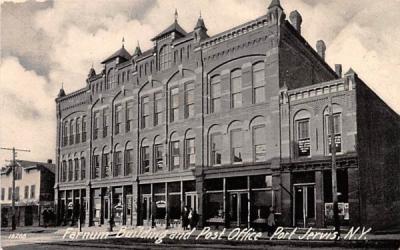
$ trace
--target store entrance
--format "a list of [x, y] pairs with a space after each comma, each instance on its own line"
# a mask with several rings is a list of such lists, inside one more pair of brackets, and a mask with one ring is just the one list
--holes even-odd
[[233, 227], [247, 227], [248, 223], [248, 193], [246, 192], [232, 192], [230, 193], [229, 194], [229, 218], [230, 226]]
[[189, 207], [190, 209], [191, 207], [194, 211], [198, 211], [198, 198], [196, 193], [186, 193], [186, 196], [185, 205]]
[[300, 227], [304, 227], [315, 226], [316, 219], [315, 216], [315, 184], [296, 184], [294, 187], [294, 219], [296, 226]]
[[143, 226], [147, 226], [150, 227], [152, 226], [151, 219], [151, 195], [143, 195], [142, 200], [142, 206], [141, 210], [142, 214]]

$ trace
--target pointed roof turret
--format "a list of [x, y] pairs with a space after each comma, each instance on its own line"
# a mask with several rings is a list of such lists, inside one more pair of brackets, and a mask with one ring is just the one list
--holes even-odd
[[142, 55], [142, 52], [140, 46], [139, 41], [137, 41], [137, 45], [134, 52], [133, 56], [138, 56]]
[[154, 41], [163, 36], [171, 33], [174, 32], [180, 36], [182, 36], [182, 37], [187, 35], [187, 33], [178, 23], [178, 13], [176, 9], [175, 10], [174, 19], [174, 23], [172, 24], [156, 36], [150, 40], [153, 41]]
[[345, 74], [345, 75], [356, 74], [356, 73], [351, 67]]
[[63, 82], [61, 88], [62, 89], [60, 89], [58, 94], [58, 98], [64, 97], [66, 95], [64, 90], [63, 87]]
[[131, 57], [131, 56], [128, 51], [124, 48], [124, 43], [121, 48], [106, 59], [100, 63], [104, 64], [116, 58], [121, 58], [125, 60], [125, 61], [130, 59]]
[[207, 31], [207, 29], [205, 25], [204, 21], [201, 15], [201, 12], [200, 15], [197, 21], [196, 25], [194, 29], [202, 29], [206, 31]]
[[280, 1], [278, 0], [272, 0], [268, 8], [269, 9], [274, 8], [272, 7], [277, 7], [282, 9], [281, 4], [280, 6]]

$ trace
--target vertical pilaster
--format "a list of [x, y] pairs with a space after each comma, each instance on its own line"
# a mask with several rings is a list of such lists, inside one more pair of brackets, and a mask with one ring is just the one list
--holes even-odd
[[315, 172], [315, 189], [316, 195], [315, 193], [316, 211], [316, 226], [319, 227], [324, 227], [325, 222], [324, 221], [324, 190], [323, 175], [323, 171], [319, 170]]

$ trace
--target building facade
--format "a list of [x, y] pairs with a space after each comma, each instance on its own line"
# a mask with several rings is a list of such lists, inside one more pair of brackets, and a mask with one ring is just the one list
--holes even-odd
[[[45, 210], [54, 212], [54, 189], [53, 189], [55, 182], [55, 165], [50, 160], [46, 163], [18, 160], [17, 159], [15, 169], [15, 206], [16, 226], [37, 226], [44, 225], [43, 216], [43, 211]], [[1, 211], [1, 227], [11, 227], [12, 223], [12, 166], [7, 166], [2, 168], [0, 178], [1, 195], [0, 199]]]
[[[266, 15], [218, 34], [209, 37], [203, 18], [199, 17], [193, 30], [187, 33], [176, 21], [152, 39], [154, 46], [143, 53], [138, 46], [132, 55], [123, 47], [102, 62], [103, 68], [99, 74], [91, 68], [85, 87], [67, 95], [61, 89], [57, 100], [57, 162], [55, 198], [60, 223], [76, 223], [79, 219], [87, 225], [115, 224], [120, 225], [168, 227], [180, 226], [183, 207], [187, 206], [199, 213], [199, 226], [211, 225], [233, 227], [255, 227], [265, 225], [269, 207], [273, 207], [281, 225], [326, 227], [331, 223], [332, 200], [331, 177], [331, 143], [327, 117], [333, 116], [335, 149], [337, 153], [339, 202], [342, 223], [354, 225], [362, 223], [378, 229], [386, 225], [371, 215], [383, 209], [387, 212], [387, 221], [393, 223], [400, 219], [399, 157], [400, 134], [399, 117], [362, 82], [354, 71], [350, 69], [343, 77], [340, 64], [333, 71], [324, 59], [326, 48], [322, 40], [318, 42], [315, 51], [301, 36], [302, 16], [296, 11], [291, 12], [288, 21], [278, 0], [273, 0], [266, 8]], [[391, 193], [378, 207], [374, 202], [381, 199], [380, 193], [366, 195], [365, 190], [378, 191], [372, 185], [381, 185], [379, 191], [386, 192], [384, 180], [391, 184]], [[370, 133], [374, 122], [369, 110], [376, 110], [378, 106], [382, 127], [379, 132]], [[378, 168], [383, 172], [378, 176], [370, 176], [369, 172]], [[391, 138], [384, 142], [381, 132]], [[368, 147], [372, 136], [376, 144]], [[378, 104], [371, 108], [371, 99]]]

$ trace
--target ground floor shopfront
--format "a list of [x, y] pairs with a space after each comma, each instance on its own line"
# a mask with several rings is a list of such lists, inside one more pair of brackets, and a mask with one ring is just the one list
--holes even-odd
[[[184, 207], [198, 215], [197, 226], [233, 227], [246, 227], [265, 228], [268, 216], [272, 208], [279, 225], [285, 226], [308, 227], [325, 227], [333, 224], [332, 186], [331, 171], [327, 166], [314, 167], [303, 165], [299, 167], [284, 168], [267, 173], [254, 175], [250, 174], [218, 177], [206, 175], [192, 180], [173, 180], [165, 182], [136, 182], [131, 185], [120, 185], [114, 184], [108, 186], [59, 191], [59, 216], [61, 224], [76, 224], [80, 219], [83, 224], [94, 226], [111, 225], [122, 225], [167, 228], [181, 227]], [[358, 169], [355, 165], [339, 166], [337, 177], [340, 217], [342, 225], [358, 225], [360, 209], [359, 200]]]
[[[28, 226], [35, 226], [52, 225], [55, 219], [54, 206], [53, 202], [44, 202], [35, 204], [18, 204], [18, 201], [15, 207], [15, 221], [17, 227]], [[1, 227], [12, 227], [12, 208], [11, 204], [1, 204]], [[44, 217], [44, 210], [46, 214]]]

